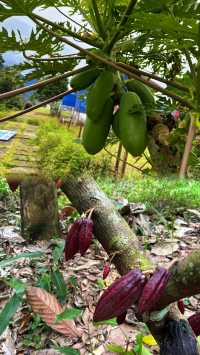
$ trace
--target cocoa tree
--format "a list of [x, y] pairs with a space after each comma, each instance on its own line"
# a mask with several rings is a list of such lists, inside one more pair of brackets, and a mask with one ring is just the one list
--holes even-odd
[[[36, 34], [32, 33], [29, 43], [16, 39], [14, 33], [10, 38], [5, 29], [0, 34], [2, 52], [10, 49], [22, 51], [27, 61], [25, 66], [38, 67], [44, 62], [62, 64], [55, 71], [62, 74], [65, 70], [65, 61], [74, 59], [77, 64], [80, 59], [85, 58], [87, 62], [101, 68], [110, 68], [115, 74], [120, 72], [146, 85], [155, 91], [167, 96], [180, 105], [193, 117], [192, 124], [198, 118], [200, 101], [199, 81], [200, 71], [199, 15], [200, 5], [193, 0], [167, 1], [149, 1], [130, 0], [129, 2], [92, 0], [72, 1], [40, 1], [36, 0], [28, 1], [15, 1], [3, 0], [0, 5], [0, 17], [2, 21], [14, 15], [27, 16], [36, 24]], [[143, 271], [147, 268], [153, 268], [152, 263], [140, 249], [135, 236], [117, 212], [111, 203], [96, 186], [93, 180], [68, 176], [65, 180], [62, 188], [77, 209], [81, 212], [94, 208], [93, 218], [95, 227], [94, 233], [109, 254], [117, 253], [113, 260], [120, 274], [125, 274], [132, 269], [137, 268]], [[161, 353], [175, 354], [197, 354], [198, 350], [191, 330], [188, 325], [181, 334], [180, 326], [182, 317], [174, 302], [183, 297], [199, 293], [199, 250], [189, 255], [185, 260], [175, 261], [170, 270], [170, 277], [156, 306], [156, 311], [162, 310], [157, 320], [150, 315], [137, 315], [147, 323], [161, 346]], [[68, 5], [74, 13], [80, 13], [83, 18], [83, 24], [75, 24], [79, 27], [74, 29], [73, 22], [64, 11], [64, 20], [58, 23], [51, 21], [35, 11], [38, 6], [46, 8], [52, 5], [63, 14], [62, 6]], [[79, 52], [69, 57], [63, 56], [60, 53], [66, 43]], [[0, 95], [0, 100], [32, 89], [34, 88], [22, 88]], [[187, 61], [190, 80], [189, 86], [182, 78], [182, 74], [185, 69], [185, 61]], [[176, 336], [169, 350], [169, 339], [173, 328], [170, 324], [176, 325]], [[35, 89], [49, 84], [49, 80], [60, 80], [61, 75], [34, 85]], [[116, 103], [122, 92], [121, 77], [116, 85]], [[151, 112], [149, 116], [150, 126], [154, 126], [154, 116]], [[157, 143], [163, 143], [163, 137], [159, 130], [157, 139]], [[147, 78], [155, 79], [159, 82], [167, 84], [165, 88]], [[148, 73], [143, 69], [148, 65], [152, 68], [153, 73]], [[35, 51], [34, 56], [27, 56], [26, 49]], [[76, 71], [72, 71], [61, 76], [73, 76]], [[183, 333], [188, 337], [180, 344], [178, 340], [182, 339]], [[83, 44], [89, 44], [93, 48], [88, 50]], [[81, 41], [82, 45], [71, 40], [71, 38]], [[192, 339], [188, 350], [187, 340]], [[167, 135], [167, 146], [171, 143]], [[153, 136], [150, 129], [150, 141]], [[159, 120], [155, 123], [162, 124]], [[19, 112], [19, 116], [25, 112]], [[186, 156], [188, 153], [186, 144]], [[8, 117], [3, 120], [12, 119]]]

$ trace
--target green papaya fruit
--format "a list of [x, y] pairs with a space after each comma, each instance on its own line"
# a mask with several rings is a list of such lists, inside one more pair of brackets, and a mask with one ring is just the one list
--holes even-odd
[[101, 120], [100, 120], [96, 122], [92, 121], [89, 117], [87, 117], [84, 128], [83, 133], [82, 139], [82, 143], [85, 149], [88, 153], [93, 155], [98, 153], [98, 152], [102, 150], [105, 145], [106, 140], [109, 132], [111, 123], [113, 118], [113, 101], [110, 97], [106, 103], [103, 111]]
[[73, 89], [77, 91], [86, 89], [92, 84], [93, 84], [101, 72], [102, 71], [98, 68], [91, 68], [87, 70], [74, 76], [71, 81], [70, 84]]
[[102, 118], [103, 111], [105, 104], [107, 101], [112, 91], [114, 83], [114, 76], [112, 72], [108, 70], [104, 70], [99, 76], [96, 81], [94, 86], [88, 94], [87, 99], [87, 114], [92, 121], [97, 121]]
[[118, 112], [114, 115], [112, 123], [112, 128], [116, 136], [116, 137], [120, 138], [119, 135], [119, 112]]
[[139, 81], [134, 79], [130, 80], [129, 79], [126, 83], [126, 86], [129, 91], [134, 92], [138, 95], [142, 102], [144, 106], [147, 111], [152, 111], [155, 105], [155, 102], [154, 97], [150, 89], [146, 85]]
[[147, 125], [146, 114], [144, 108], [140, 99], [138, 95], [132, 92], [125, 92], [122, 96], [120, 101], [119, 120], [119, 133], [120, 139], [123, 145], [128, 152], [134, 156], [138, 156], [143, 153], [147, 145]]

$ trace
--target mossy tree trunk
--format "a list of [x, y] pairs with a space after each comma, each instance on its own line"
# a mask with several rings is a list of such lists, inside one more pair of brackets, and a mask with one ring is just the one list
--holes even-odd
[[46, 240], [50, 239], [55, 236], [59, 236], [60, 233], [59, 228], [58, 211], [57, 198], [57, 194], [54, 182], [44, 177], [26, 177], [22, 182], [20, 186], [21, 212], [21, 220], [22, 234], [25, 239], [31, 241], [42, 240]]

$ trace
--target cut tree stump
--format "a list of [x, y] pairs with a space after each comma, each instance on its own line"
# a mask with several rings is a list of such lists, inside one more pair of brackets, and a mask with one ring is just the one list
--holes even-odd
[[60, 235], [58, 215], [57, 194], [54, 182], [44, 177], [36, 177], [30, 176], [23, 180], [20, 186], [21, 212], [21, 219], [22, 235], [24, 239], [30, 241], [43, 240], [47, 240]]

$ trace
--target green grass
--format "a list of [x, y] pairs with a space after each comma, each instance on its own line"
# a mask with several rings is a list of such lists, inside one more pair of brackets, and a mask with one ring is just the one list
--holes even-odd
[[142, 177], [144, 178], [132, 179], [125, 179], [116, 181], [110, 178], [99, 178], [97, 181], [99, 185], [108, 196], [116, 199], [121, 198], [127, 198], [129, 202], [142, 202], [147, 204], [147, 206], [157, 208], [177, 208], [181, 207], [192, 208], [196, 208], [200, 207], [200, 182], [193, 180], [181, 180], [173, 178], [162, 178]]

